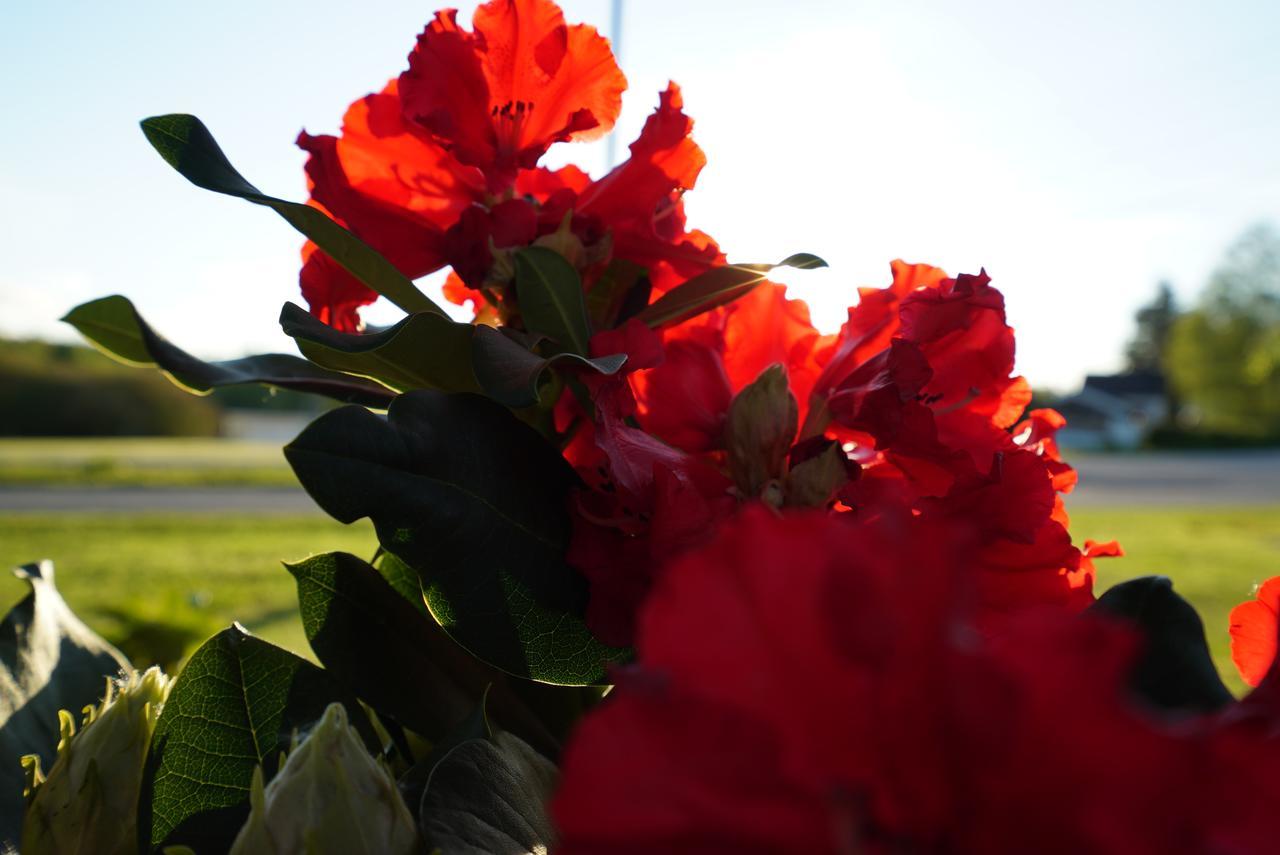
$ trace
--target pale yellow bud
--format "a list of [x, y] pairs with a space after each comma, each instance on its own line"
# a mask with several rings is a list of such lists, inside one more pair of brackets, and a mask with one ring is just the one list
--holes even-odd
[[346, 710], [340, 703], [331, 704], [313, 730], [293, 749], [272, 781], [264, 787], [261, 766], [255, 772], [250, 792], [251, 814], [233, 844], [229, 855], [410, 855], [418, 851], [419, 837], [416, 824], [405, 804], [388, 769], [369, 754], [356, 731], [349, 725]]

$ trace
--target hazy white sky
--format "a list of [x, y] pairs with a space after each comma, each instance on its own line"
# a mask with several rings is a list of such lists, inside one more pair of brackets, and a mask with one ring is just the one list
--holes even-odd
[[[1280, 218], [1280, 4], [1269, 2], [1031, 2], [679, 0], [627, 0], [621, 63], [631, 83], [619, 129], [623, 154], [668, 78], [680, 83], [710, 162], [688, 203], [690, 222], [716, 236], [735, 261], [770, 261], [803, 249], [826, 257], [831, 270], [787, 276], [825, 329], [836, 329], [858, 285], [883, 285], [893, 257], [938, 264], [955, 274], [985, 267], [1005, 294], [1019, 337], [1019, 367], [1035, 384], [1069, 390], [1088, 371], [1114, 370], [1134, 311], [1166, 277], [1190, 300], [1230, 239], [1256, 220]], [[192, 188], [150, 151], [135, 123], [149, 114], [189, 111], [203, 117], [245, 176], [269, 193], [304, 199], [303, 156], [292, 144], [299, 129], [333, 133], [347, 104], [395, 76], [435, 5], [391, 0], [367, 4], [312, 0], [226, 0], [217, 4], [9, 0], [0, 11], [0, 72], [6, 108], [0, 159], [0, 334], [71, 338], [56, 320], [75, 303], [110, 293], [126, 293], [170, 339], [205, 357], [292, 348], [274, 322], [282, 302], [297, 298], [298, 235], [269, 211]], [[548, 162], [577, 162], [597, 174], [604, 168], [603, 146], [560, 145]], [[566, 0], [566, 16], [608, 30], [610, 0]], [[382, 305], [366, 317], [385, 323], [398, 313]]]

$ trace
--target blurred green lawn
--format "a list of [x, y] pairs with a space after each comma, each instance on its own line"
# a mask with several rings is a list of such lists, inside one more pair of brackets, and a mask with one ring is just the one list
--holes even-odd
[[0, 438], [0, 485], [21, 485], [168, 486], [239, 485], [290, 486], [297, 483], [277, 442], [171, 437], [119, 438], [54, 439]]
[[[92, 627], [126, 651], [136, 664], [172, 664], [206, 637], [237, 620], [254, 633], [303, 655], [311, 655], [297, 614], [296, 586], [281, 561], [294, 561], [318, 552], [345, 551], [370, 559], [377, 544], [368, 520], [347, 527], [321, 515], [264, 517], [227, 514], [177, 515], [173, 514], [107, 515], [77, 514], [21, 515], [0, 516], [0, 562], [11, 566], [46, 558], [54, 560], [57, 585], [70, 606]], [[24, 596], [26, 587], [16, 579], [0, 579], [0, 605], [6, 608]]]
[[1072, 510], [1068, 504], [1074, 539], [1119, 540], [1126, 551], [1125, 558], [1098, 560], [1098, 592], [1124, 579], [1155, 574], [1171, 577], [1176, 590], [1197, 608], [1205, 624], [1206, 634], [1218, 668], [1228, 686], [1238, 694], [1245, 688], [1230, 660], [1229, 612], [1235, 605], [1253, 596], [1255, 586], [1273, 575], [1280, 575], [1280, 506], [1121, 508], [1088, 507]]
[[[281, 560], [295, 560], [315, 552], [342, 550], [371, 558], [376, 544], [368, 521], [347, 527], [320, 516], [292, 517], [206, 514], [192, 516], [157, 514], [131, 516], [68, 514], [0, 516], [0, 561], [12, 565], [42, 558], [55, 560], [58, 584], [71, 606], [93, 626], [140, 661], [176, 658], [234, 619], [261, 636], [307, 656], [308, 650], [296, 613], [296, 589]], [[1200, 610], [1218, 666], [1232, 690], [1243, 689], [1229, 656], [1228, 611], [1251, 595], [1254, 585], [1280, 572], [1280, 507], [1205, 508], [1088, 508], [1072, 511], [1072, 529], [1077, 539], [1120, 539], [1128, 557], [1099, 561], [1099, 590], [1127, 578], [1154, 573], [1172, 576], [1176, 588]], [[24, 593], [21, 583], [0, 580], [0, 596], [13, 603]]]

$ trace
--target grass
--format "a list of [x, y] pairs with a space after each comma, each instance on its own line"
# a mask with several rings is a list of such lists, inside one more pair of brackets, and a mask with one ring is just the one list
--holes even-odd
[[1228, 614], [1235, 605], [1252, 597], [1255, 585], [1280, 573], [1280, 507], [1254, 506], [1247, 507], [1179, 508], [1084, 508], [1070, 512], [1075, 539], [1119, 540], [1127, 553], [1125, 558], [1098, 560], [1098, 591], [1131, 577], [1156, 574], [1170, 577], [1177, 591], [1197, 608], [1205, 624], [1206, 634], [1219, 671], [1231, 689], [1238, 693], [1246, 689], [1231, 661]]
[[[95, 515], [61, 514], [0, 516], [0, 562], [11, 566], [44, 558], [54, 560], [58, 587], [73, 610], [87, 623], [125, 651], [139, 666], [157, 661], [170, 667], [209, 635], [237, 620], [256, 634], [305, 656], [310, 652], [297, 614], [296, 586], [280, 561], [295, 560], [316, 552], [345, 551], [369, 558], [377, 545], [367, 520], [348, 527], [320, 516], [262, 518], [242, 515]], [[26, 587], [17, 580], [0, 579], [0, 604], [6, 609], [25, 595]]]
[[[341, 550], [371, 557], [376, 542], [367, 521], [348, 527], [318, 516], [264, 518], [239, 515], [18, 515], [0, 518], [0, 563], [15, 564], [46, 557], [56, 561], [59, 587], [74, 610], [112, 641], [125, 647], [140, 662], [176, 659], [208, 635], [236, 619], [258, 634], [302, 654], [308, 651], [296, 613], [296, 588], [279, 561], [298, 559], [314, 552]], [[1251, 597], [1254, 585], [1280, 572], [1280, 506], [1234, 508], [1087, 508], [1072, 512], [1072, 530], [1078, 539], [1120, 539], [1128, 554], [1125, 558], [1099, 561], [1099, 591], [1123, 579], [1149, 574], [1166, 574], [1201, 613], [1216, 662], [1228, 685], [1238, 693], [1243, 687], [1230, 660], [1227, 616], [1232, 606]], [[0, 580], [0, 598], [8, 584], [11, 603], [24, 593], [20, 582]]]
[[223, 439], [153, 438], [24, 439], [0, 439], [0, 485], [111, 486], [156, 486], [179, 487], [216, 485], [289, 486], [297, 484], [277, 442], [261, 442]]

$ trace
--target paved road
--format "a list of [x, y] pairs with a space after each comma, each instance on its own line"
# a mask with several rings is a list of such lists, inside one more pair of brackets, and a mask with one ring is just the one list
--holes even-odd
[[1067, 499], [1068, 507], [1092, 505], [1162, 505], [1167, 506], [1280, 504], [1280, 451], [1260, 451], [1152, 453], [1128, 455], [1068, 455], [1068, 459], [1080, 473], [1080, 485]]
[[123, 513], [160, 512], [189, 513], [237, 513], [283, 515], [323, 513], [300, 487], [233, 487], [211, 486], [202, 488], [86, 487], [0, 487], [0, 514], [42, 514], [62, 512]]
[[[1081, 474], [1081, 484], [1068, 499], [1068, 507], [1118, 505], [1209, 506], [1280, 504], [1280, 451], [1120, 455], [1069, 455]], [[212, 487], [204, 488], [102, 488], [0, 487], [0, 514], [75, 512], [138, 513], [142, 512], [286, 514], [321, 514], [311, 499], [299, 488]]]

